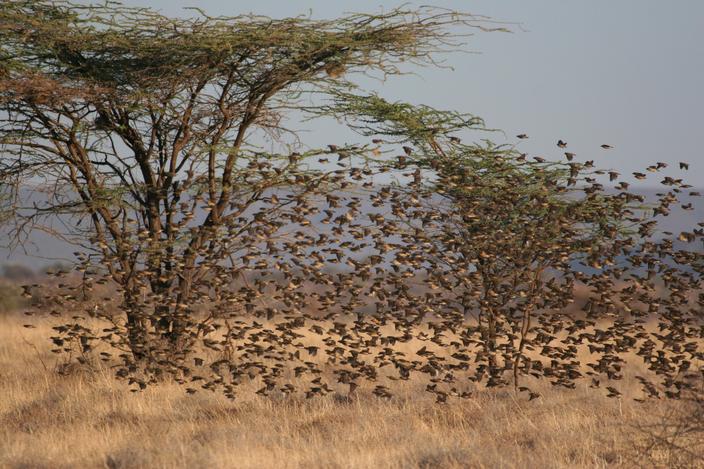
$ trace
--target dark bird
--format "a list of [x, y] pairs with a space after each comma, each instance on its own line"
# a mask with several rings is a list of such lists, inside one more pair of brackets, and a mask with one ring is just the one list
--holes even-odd
[[565, 148], [567, 147], [567, 143], [562, 140], [558, 140], [557, 145], [557, 146], [561, 148]]
[[32, 295], [31, 290], [32, 286], [30, 285], [23, 285], [22, 287], [23, 291], [21, 295], [24, 298], [32, 298]]
[[607, 144], [602, 144], [601, 147], [603, 149], [609, 149], [614, 148], [611, 145]]
[[422, 180], [420, 167], [419, 169], [418, 167], [414, 172], [413, 175], [413, 184], [418, 185], [420, 184]]
[[108, 115], [101, 114], [95, 119], [94, 124], [97, 130], [110, 130], [112, 124], [110, 120], [107, 116]]
[[520, 139], [525, 139], [529, 138], [527, 134], [521, 133], [523, 134], [518, 134], [516, 137]]

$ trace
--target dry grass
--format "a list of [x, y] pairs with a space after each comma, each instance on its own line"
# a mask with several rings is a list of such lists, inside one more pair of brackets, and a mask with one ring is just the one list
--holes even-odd
[[642, 405], [629, 399], [613, 400], [583, 386], [574, 391], [542, 388], [542, 398], [529, 402], [510, 391], [484, 392], [468, 400], [454, 400], [446, 405], [436, 405], [430, 396], [412, 383], [389, 402], [364, 393], [351, 402], [337, 394], [309, 400], [293, 397], [263, 398], [250, 393], [233, 403], [216, 393], [200, 392], [190, 397], [177, 385], [156, 386], [139, 393], [132, 393], [106, 369], [63, 376], [55, 373], [56, 359], [48, 350], [48, 329], [23, 329], [21, 319], [10, 315], [0, 319], [0, 467], [23, 468], [99, 467], [116, 468], [158, 467], [374, 467], [503, 467], [507, 468], [608, 467], [638, 467], [647, 455], [639, 455], [633, 449], [639, 438], [633, 427], [649, 420], [670, 404], [655, 402]]

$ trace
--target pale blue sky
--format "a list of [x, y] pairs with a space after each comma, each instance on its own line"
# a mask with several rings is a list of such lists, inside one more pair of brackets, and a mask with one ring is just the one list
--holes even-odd
[[[565, 140], [580, 159], [595, 159], [597, 164], [630, 172], [663, 160], [674, 166], [681, 160], [693, 163], [686, 179], [696, 185], [704, 185], [704, 153], [699, 145], [704, 134], [704, 1], [608, 0], [506, 0], [406, 2], [410, 6], [428, 4], [491, 17], [496, 20], [518, 23], [513, 34], [478, 34], [469, 40], [468, 48], [479, 54], [450, 54], [446, 62], [456, 70], [432, 69], [417, 70], [423, 77], [401, 77], [374, 88], [386, 97], [468, 112], [484, 117], [489, 126], [504, 129], [512, 141], [517, 133], [526, 132], [531, 138], [520, 146], [530, 153], [558, 157], [562, 154], [554, 145], [558, 138]], [[347, 11], [377, 11], [381, 8], [389, 9], [402, 3], [363, 0], [347, 1], [276, 0], [240, 1], [206, 0], [126, 0], [124, 4], [156, 8], [169, 16], [191, 14], [182, 7], [199, 6], [212, 15], [233, 15], [250, 12], [278, 18], [307, 14], [311, 8], [314, 17], [336, 17]], [[315, 144], [348, 136], [326, 126], [322, 132], [308, 136], [308, 143]], [[615, 148], [607, 153], [599, 148], [600, 143], [611, 143]], [[650, 178], [642, 184], [655, 185], [660, 178]], [[504, 136], [493, 134], [491, 139], [502, 140]]]

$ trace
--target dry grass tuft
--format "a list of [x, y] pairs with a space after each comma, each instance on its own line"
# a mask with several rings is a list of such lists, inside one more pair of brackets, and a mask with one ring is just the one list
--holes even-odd
[[378, 399], [364, 391], [353, 400], [337, 394], [309, 400], [279, 396], [264, 398], [249, 393], [232, 403], [218, 393], [200, 392], [190, 397], [177, 385], [154, 386], [141, 393], [129, 393], [125, 384], [114, 379], [109, 369], [61, 375], [55, 372], [56, 359], [49, 351], [48, 330], [23, 328], [21, 319], [8, 316], [0, 320], [0, 467], [64, 468], [89, 467], [121, 468], [164, 467], [273, 467], [436, 468], [469, 467], [542, 468], [575, 467], [632, 467], [655, 464], [649, 454], [638, 454], [636, 449], [645, 447], [645, 436], [634, 430], [674, 403], [654, 402], [639, 404], [629, 399], [616, 400], [584, 387], [574, 391], [542, 388], [542, 398], [529, 402], [510, 391], [482, 392], [467, 400], [455, 400], [446, 405], [438, 405], [412, 382], [391, 401]]

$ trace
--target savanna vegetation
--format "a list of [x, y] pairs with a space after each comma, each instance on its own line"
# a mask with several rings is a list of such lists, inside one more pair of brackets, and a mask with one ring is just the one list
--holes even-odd
[[[333, 20], [273, 19], [258, 16], [169, 18], [150, 10], [111, 4], [87, 6], [64, 2], [9, 0], [0, 6], [0, 213], [11, 244], [20, 246], [32, 230], [43, 230], [77, 246], [75, 268], [24, 283], [21, 301], [8, 303], [2, 350], [3, 463], [11, 466], [204, 467], [284, 466], [301, 467], [532, 467], [661, 465], [689, 467], [701, 459], [701, 428], [692, 416], [700, 415], [704, 364], [703, 223], [676, 234], [662, 230], [659, 222], [673, 210], [688, 210], [699, 193], [678, 176], [658, 176], [668, 165], [655, 161], [634, 178], [659, 177], [658, 200], [647, 200], [617, 171], [579, 160], [563, 140], [556, 141], [561, 159], [527, 155], [513, 145], [495, 145], [481, 117], [388, 100], [359, 86], [355, 79], [364, 73], [384, 79], [403, 73], [407, 64], [436, 65], [440, 54], [460, 49], [466, 35], [505, 31], [499, 24], [450, 10], [397, 8], [381, 14], [354, 14]], [[288, 124], [301, 119], [335, 119], [359, 135], [359, 143], [310, 148]]]

